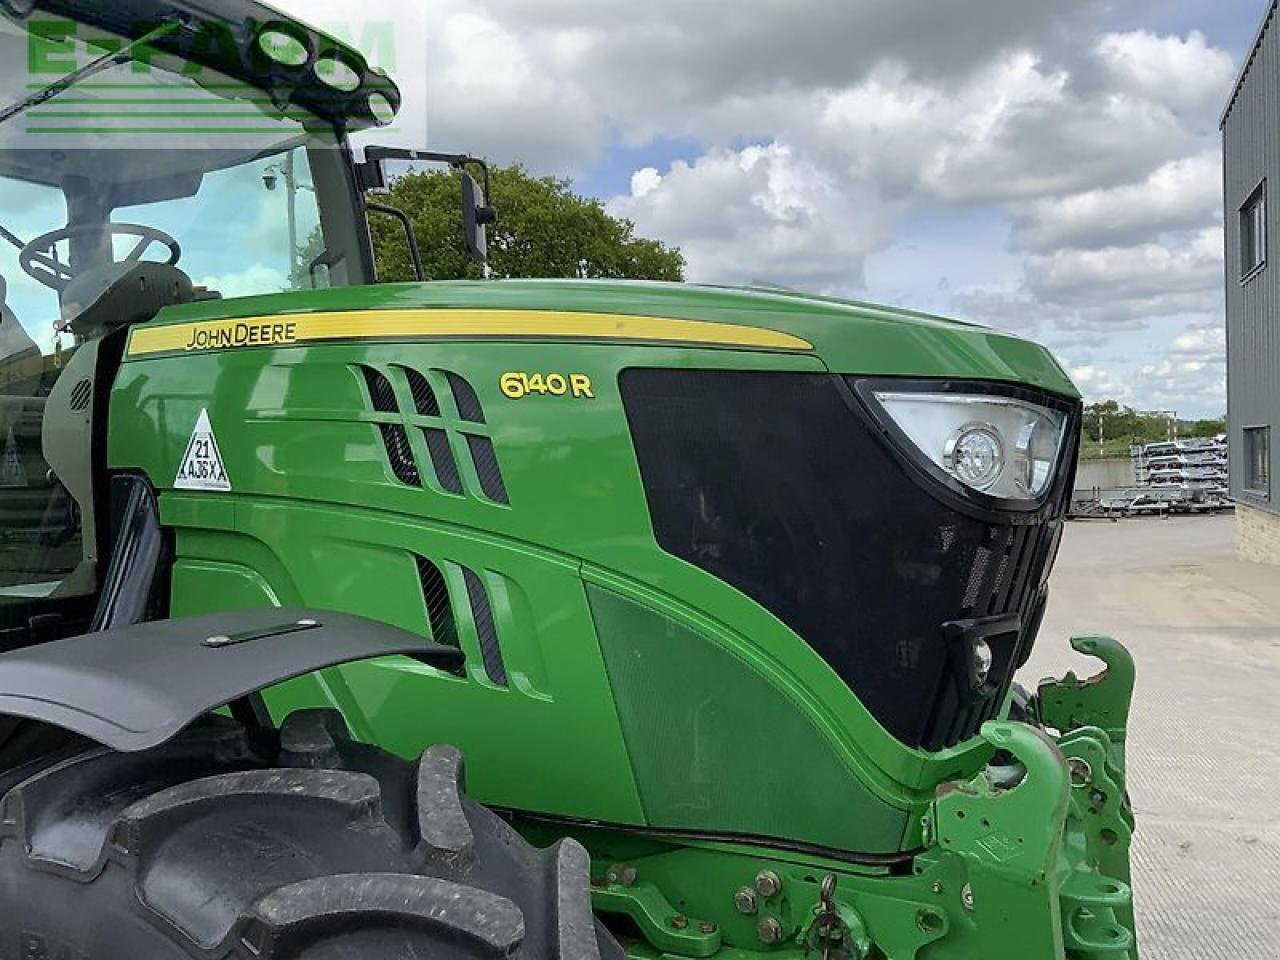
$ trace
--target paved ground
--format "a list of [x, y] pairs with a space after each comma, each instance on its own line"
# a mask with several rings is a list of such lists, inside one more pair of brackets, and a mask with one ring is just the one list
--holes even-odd
[[1134, 859], [1142, 960], [1280, 960], [1280, 568], [1241, 562], [1232, 555], [1232, 516], [1077, 522], [1070, 523], [1051, 583], [1051, 601], [1039, 644], [1023, 680], [1065, 670], [1096, 672], [1064, 644], [1069, 633], [1107, 632], [1126, 642], [1138, 662], [1138, 678], [1128, 752], [1130, 790], [1139, 820]]

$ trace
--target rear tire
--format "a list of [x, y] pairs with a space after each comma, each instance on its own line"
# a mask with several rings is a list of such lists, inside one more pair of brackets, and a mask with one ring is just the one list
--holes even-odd
[[80, 960], [167, 960], [225, 958], [249, 960], [451, 960], [516, 957], [531, 960], [622, 960], [622, 951], [591, 913], [588, 853], [572, 839], [536, 851], [495, 814], [464, 796], [462, 758], [452, 746], [431, 747], [415, 765], [350, 739], [337, 712], [308, 710], [290, 716], [279, 732], [251, 733], [232, 721], [210, 717], [167, 745], [135, 755], [94, 748], [63, 759], [46, 758], [0, 776], [0, 956]]

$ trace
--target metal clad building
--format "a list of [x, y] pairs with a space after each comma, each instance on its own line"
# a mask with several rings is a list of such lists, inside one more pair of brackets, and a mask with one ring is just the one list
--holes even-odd
[[1244, 556], [1280, 563], [1280, 489], [1275, 486], [1280, 463], [1280, 319], [1280, 24], [1276, 0], [1271, 0], [1221, 119], [1224, 153], [1225, 271], [1228, 366], [1228, 416], [1231, 495], [1237, 500], [1239, 544]]

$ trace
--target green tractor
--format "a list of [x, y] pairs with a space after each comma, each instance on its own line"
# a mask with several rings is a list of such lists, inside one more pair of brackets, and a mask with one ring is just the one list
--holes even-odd
[[1107, 667], [1092, 679], [1047, 680], [1029, 694], [1013, 683], [1037, 636], [1073, 479], [1081, 412], [1077, 391], [1045, 349], [1000, 332], [905, 311], [777, 290], [591, 281], [376, 282], [369, 216], [399, 217], [420, 269], [412, 228], [381, 191], [399, 160], [445, 161], [459, 171], [463, 234], [480, 260], [491, 220], [483, 164], [468, 157], [369, 147], [358, 161], [347, 136], [393, 122], [401, 94], [354, 49], [251, 0], [0, 0], [0, 351], [0, 959], [14, 960], [530, 958], [784, 960], [1136, 960], [1123, 751], [1134, 667], [1122, 646], [1102, 636], [1071, 641]]

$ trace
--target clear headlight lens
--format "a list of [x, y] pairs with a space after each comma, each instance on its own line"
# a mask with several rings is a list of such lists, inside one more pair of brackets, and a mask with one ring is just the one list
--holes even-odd
[[1066, 427], [1066, 416], [1061, 412], [1016, 399], [997, 396], [939, 393], [875, 392], [876, 399], [907, 436], [931, 461], [967, 486], [997, 498], [1035, 500], [1045, 493], [1054, 476]]

